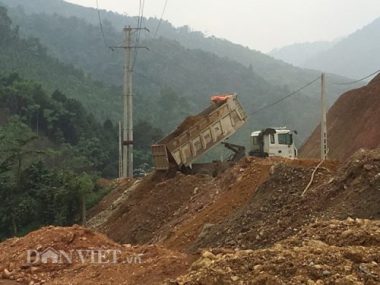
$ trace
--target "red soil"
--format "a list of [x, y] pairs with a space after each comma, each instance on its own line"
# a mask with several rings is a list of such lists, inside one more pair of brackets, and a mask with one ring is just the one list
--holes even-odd
[[[329, 154], [329, 159], [345, 160], [359, 149], [364, 148], [372, 149], [380, 146], [380, 74], [367, 85], [363, 87], [349, 91], [341, 96], [328, 112], [327, 120], [328, 132]], [[320, 127], [317, 127], [310, 137], [305, 143], [300, 150], [301, 157], [314, 158], [319, 157], [320, 151]]]

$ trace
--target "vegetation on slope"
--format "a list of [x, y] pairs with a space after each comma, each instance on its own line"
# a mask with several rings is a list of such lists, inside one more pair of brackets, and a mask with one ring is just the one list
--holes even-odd
[[[147, 38], [140, 44], [149, 46], [151, 51], [139, 51], [135, 72], [135, 113], [138, 120], [144, 120], [161, 129], [166, 133], [170, 131], [188, 115], [199, 111], [209, 104], [209, 96], [214, 93], [225, 92], [237, 92], [249, 115], [264, 106], [290, 93], [293, 83], [285, 84], [288, 79], [289, 72], [282, 74], [282, 80], [277, 82], [271, 77], [265, 79], [258, 74], [264, 73], [254, 65], [244, 65], [230, 59], [217, 56], [213, 53], [199, 49], [189, 50], [177, 42], [163, 38], [155, 39]], [[119, 85], [122, 81], [122, 73], [123, 53], [118, 50], [113, 52], [105, 48], [98, 26], [89, 24], [85, 20], [73, 17], [69, 18], [57, 15], [42, 14], [38, 15], [30, 15], [17, 8], [11, 11], [12, 17], [19, 26], [22, 34], [38, 37], [48, 48], [50, 55], [83, 69], [105, 85]], [[250, 130], [271, 126], [286, 126], [298, 130], [300, 134], [299, 140], [302, 141], [316, 124], [319, 118], [317, 105], [320, 96], [311, 88], [275, 107], [257, 114], [253, 118], [236, 137], [236, 143], [248, 145]], [[111, 45], [120, 44], [123, 35], [109, 23], [105, 22], [104, 27], [107, 42]], [[101, 104], [96, 108], [102, 108], [103, 112], [112, 114], [116, 110], [109, 104]], [[269, 59], [268, 68], [276, 69], [276, 61]], [[302, 84], [311, 77], [307, 76], [299, 79]], [[180, 30], [177, 33], [188, 33], [195, 37], [195, 34]], [[89, 11], [78, 6], [87, 16]], [[319, 89], [318, 83], [312, 87]], [[333, 101], [335, 95], [329, 93]], [[82, 101], [80, 93], [77, 98]], [[226, 47], [231, 44], [226, 42]]]

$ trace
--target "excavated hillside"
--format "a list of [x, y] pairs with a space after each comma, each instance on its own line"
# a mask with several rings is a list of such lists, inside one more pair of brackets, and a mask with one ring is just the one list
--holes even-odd
[[354, 217], [376, 219], [380, 219], [380, 150], [368, 151], [359, 151], [344, 165], [335, 173], [328, 168], [323, 166], [317, 170], [314, 180], [310, 189], [304, 193], [306, 186], [310, 180], [312, 171], [311, 167], [289, 166], [280, 163], [274, 168], [273, 173], [269, 179], [259, 187], [248, 203], [232, 216], [212, 228], [207, 236], [199, 238], [195, 244], [194, 249], [200, 248], [217, 247], [245, 248], [253, 249], [267, 247], [290, 236], [299, 231], [301, 227], [316, 220], [337, 218], [342, 219], [349, 217]]
[[[361, 88], [352, 90], [345, 93], [338, 99], [328, 112], [327, 117], [328, 140], [329, 146], [329, 158], [343, 161], [349, 157], [360, 148], [367, 148], [372, 149], [380, 146], [380, 130], [379, 126], [380, 118], [380, 73], [367, 85]], [[318, 158], [320, 155], [320, 127], [318, 127], [306, 141], [300, 150], [301, 157], [306, 158]]]
[[[47, 227], [29, 234], [24, 237], [10, 239], [0, 244], [0, 284], [26, 284], [30, 285], [55, 284], [260, 284], [306, 284], [310, 285], [335, 284], [380, 284], [380, 207], [380, 149], [370, 150], [360, 150], [342, 165], [335, 161], [325, 161], [317, 170], [318, 160], [291, 160], [279, 158], [245, 158], [215, 177], [207, 174], [185, 175], [181, 173], [153, 173], [142, 179], [114, 181], [113, 191], [98, 205], [90, 211], [89, 229], [77, 226], [64, 228], [56, 227]], [[78, 250], [116, 250], [120, 252], [116, 263], [108, 264], [82, 262], [77, 258], [70, 263], [57, 264], [27, 263], [26, 253], [28, 249], [45, 250], [51, 248], [68, 252]], [[140, 255], [142, 263], [126, 263], [129, 257]], [[313, 170], [316, 174], [311, 182]]]

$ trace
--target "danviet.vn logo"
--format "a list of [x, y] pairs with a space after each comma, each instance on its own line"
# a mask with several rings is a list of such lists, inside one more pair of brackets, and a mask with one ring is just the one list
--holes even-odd
[[117, 249], [86, 249], [64, 250], [58, 250], [51, 247], [47, 248], [42, 250], [31, 249], [27, 250], [27, 256], [26, 254], [27, 263], [31, 265], [38, 264], [63, 264], [82, 263], [105, 264], [116, 264], [120, 263], [127, 264], [142, 264], [142, 254], [132, 254], [128, 255], [122, 254], [121, 250]]

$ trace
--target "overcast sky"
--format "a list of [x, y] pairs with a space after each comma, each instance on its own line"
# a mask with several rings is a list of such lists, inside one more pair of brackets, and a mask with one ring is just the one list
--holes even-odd
[[[195, 30], [201, 31], [207, 34], [227, 39], [264, 52], [270, 51], [271, 49], [298, 42], [329, 40], [345, 36], [369, 23], [380, 16], [380, 0], [169, 0], [164, 18], [176, 26], [188, 25]], [[139, 0], [98, 0], [101, 8], [118, 12], [123, 14], [138, 15]], [[145, 16], [160, 17], [165, 0], [145, 0]], [[85, 6], [96, 7], [96, 0], [65, 0]]]

